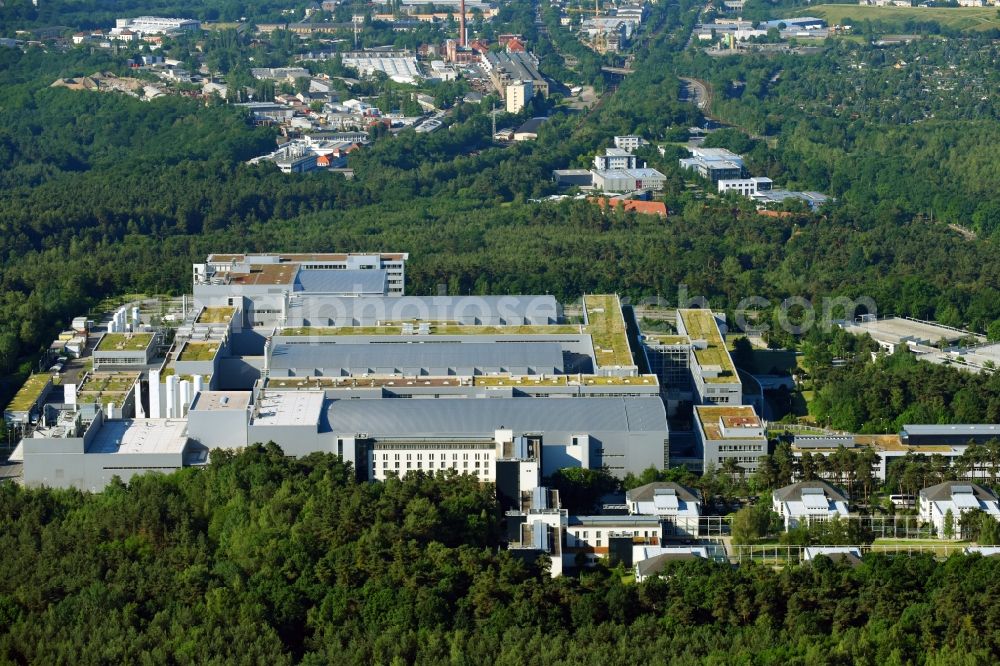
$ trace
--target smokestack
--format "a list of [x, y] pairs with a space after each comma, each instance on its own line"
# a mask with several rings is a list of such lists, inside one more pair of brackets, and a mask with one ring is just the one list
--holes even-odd
[[160, 374], [158, 370], [151, 370], [149, 374], [148, 389], [149, 387], [149, 418], [156, 419], [161, 418], [161, 393]]
[[459, 44], [463, 47], [467, 47], [466, 22], [466, 17], [465, 0], [460, 0], [459, 37]]

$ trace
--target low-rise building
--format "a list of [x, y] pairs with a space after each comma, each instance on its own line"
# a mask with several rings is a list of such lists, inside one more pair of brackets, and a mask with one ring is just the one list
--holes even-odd
[[105, 333], [98, 342], [93, 353], [93, 366], [94, 370], [106, 367], [127, 367], [146, 366], [151, 362], [155, 354], [155, 348], [156, 336], [152, 333], [119, 333]]
[[604, 155], [596, 155], [594, 158], [594, 168], [597, 170], [619, 170], [636, 169], [638, 166], [637, 159], [629, 150], [617, 147], [615, 148], [607, 148]]
[[[958, 538], [960, 534], [960, 520], [965, 513], [981, 511], [1000, 521], [1000, 503], [996, 494], [982, 485], [968, 482], [947, 481], [921, 490], [919, 494], [919, 514], [921, 519], [932, 524], [938, 536], [943, 539], [949, 533]], [[951, 525], [946, 524], [950, 518]]]
[[522, 141], [536, 140], [538, 137], [538, 132], [541, 127], [548, 119], [547, 117], [537, 117], [528, 120], [515, 130], [513, 134], [513, 140], [517, 142]]
[[772, 509], [783, 518], [786, 530], [809, 525], [816, 522], [824, 522], [836, 517], [846, 518], [848, 514], [848, 499], [845, 494], [824, 480], [811, 480], [798, 482], [774, 491], [772, 497]]
[[692, 157], [678, 160], [681, 168], [694, 171], [702, 177], [712, 181], [740, 179], [744, 176], [744, 162], [741, 156], [724, 149], [716, 148], [689, 147]]
[[664, 522], [663, 534], [667, 536], [698, 537], [701, 506], [700, 492], [672, 482], [655, 482], [629, 490], [626, 494], [626, 502], [630, 515], [656, 515]]
[[735, 192], [743, 196], [749, 197], [761, 192], [767, 191], [771, 189], [773, 182], [770, 178], [762, 177], [755, 177], [746, 179], [730, 179], [718, 180], [718, 193]]
[[194, 19], [180, 18], [171, 18], [148, 16], [116, 19], [116, 26], [114, 30], [121, 31], [127, 30], [144, 35], [177, 33], [178, 32], [196, 32], [200, 30], [200, 22]]
[[609, 169], [605, 170], [597, 169], [592, 170], [593, 186], [597, 189], [607, 192], [632, 192], [645, 189], [656, 191], [661, 191], [665, 187], [666, 176], [657, 170], [650, 168], [637, 168], [633, 169]]
[[764, 426], [752, 406], [728, 406], [700, 405], [694, 407], [695, 423], [695, 435], [702, 453], [704, 470], [725, 468], [727, 460], [734, 460], [741, 473], [751, 473], [756, 470], [762, 457], [768, 454], [768, 441], [765, 435]]
[[829, 201], [829, 197], [819, 192], [807, 191], [792, 191], [776, 189], [771, 189], [767, 190], [759, 190], [754, 194], [750, 196], [762, 205], [775, 205], [783, 203], [787, 201], [802, 201], [812, 210], [817, 210], [824, 204]]
[[638, 149], [643, 146], [648, 145], [649, 142], [637, 135], [622, 135], [620, 136], [615, 136], [613, 140], [616, 148], [629, 151], [633, 151]]
[[637, 555], [634, 565], [636, 583], [641, 583], [663, 572], [673, 562], [695, 561], [701, 559], [706, 560], [710, 559], [707, 547], [701, 546], [671, 546], [673, 547], [644, 548]]

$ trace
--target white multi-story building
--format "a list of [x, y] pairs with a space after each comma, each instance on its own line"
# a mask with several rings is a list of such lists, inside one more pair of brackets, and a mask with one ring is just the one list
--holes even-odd
[[677, 314], [677, 327], [680, 334], [690, 339], [690, 352], [689, 365], [698, 401], [704, 404], [715, 404], [738, 405], [742, 404], [742, 385], [734, 364], [726, 346], [720, 326], [713, 313], [706, 309], [678, 309]]
[[149, 16], [143, 16], [134, 18], [121, 18], [116, 20], [116, 27], [112, 32], [121, 32], [127, 29], [144, 35], [186, 31], [200, 31], [200, 22], [194, 19], [180, 18], [169, 18]]
[[615, 147], [617, 148], [607, 148], [604, 155], [596, 155], [594, 158], [594, 168], [598, 170], [622, 170], [635, 169], [639, 166], [636, 157], [627, 149]]
[[764, 177], [756, 177], [745, 179], [727, 179], [719, 180], [717, 184], [719, 193], [724, 193], [734, 191], [743, 196], [751, 196], [761, 192], [771, 190], [773, 183], [771, 179]]
[[614, 136], [614, 144], [616, 148], [629, 151], [633, 151], [649, 143], [646, 140], [637, 135]]
[[[920, 490], [919, 498], [919, 513], [922, 520], [932, 523], [939, 537], [944, 538], [945, 532], [950, 530], [956, 538], [960, 536], [959, 526], [962, 515], [968, 512], [982, 511], [1000, 521], [1000, 504], [996, 494], [979, 484], [949, 481]], [[950, 511], [952, 524], [948, 530], [946, 524]]]
[[506, 86], [505, 103], [507, 112], [515, 114], [521, 112], [533, 96], [533, 86], [531, 81], [517, 81]]
[[676, 536], [697, 536], [699, 532], [701, 499], [699, 491], [671, 482], [655, 482], [629, 490], [626, 494], [626, 502], [630, 514], [658, 516], [664, 523], [664, 534]]
[[812, 480], [795, 483], [774, 491], [772, 497], [772, 509], [783, 518], [786, 530], [813, 523], [826, 521], [838, 516], [844, 518], [848, 517], [848, 498], [840, 491], [824, 480]]
[[706, 471], [711, 468], [722, 469], [727, 459], [732, 459], [746, 473], [756, 471], [760, 458], [768, 454], [768, 443], [762, 423], [752, 406], [724, 406], [702, 405], [694, 407], [695, 421], [695, 434], [703, 455], [703, 466]]

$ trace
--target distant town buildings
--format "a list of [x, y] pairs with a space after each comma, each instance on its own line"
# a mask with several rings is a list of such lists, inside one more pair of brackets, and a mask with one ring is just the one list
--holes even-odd
[[679, 159], [680, 168], [694, 172], [715, 184], [719, 193], [733, 192], [751, 198], [760, 204], [760, 208], [764, 208], [791, 200], [802, 201], [812, 210], [817, 210], [830, 199], [820, 192], [774, 189], [771, 179], [764, 177], [748, 177], [743, 157], [723, 148], [706, 148], [699, 146], [687, 147], [692, 157]]
[[377, 72], [382, 72], [395, 82], [412, 84], [424, 77], [412, 52], [408, 51], [395, 51], [373, 50], [371, 51], [355, 51], [344, 53], [341, 58], [344, 65], [354, 68], [363, 76], [370, 76]]
[[[664, 188], [666, 176], [660, 172], [639, 163], [636, 157], [627, 149], [619, 147], [605, 149], [605, 153], [594, 156], [593, 168], [588, 171], [579, 169], [557, 170], [553, 171], [553, 178], [558, 184], [586, 187], [607, 192], [628, 193], [642, 190], [659, 191]], [[620, 137], [625, 145], [639, 145], [640, 137]]]
[[532, 96], [537, 94], [547, 98], [549, 94], [549, 83], [538, 70], [537, 61], [531, 54], [524, 52], [497, 53], [488, 51], [480, 55], [480, 64], [489, 77], [498, 93], [505, 99], [510, 85], [530, 83]]
[[127, 31], [140, 35], [152, 35], [171, 34], [181, 32], [195, 32], [200, 30], [200, 22], [194, 19], [180, 18], [168, 18], [149, 16], [143, 16], [134, 18], [121, 18], [116, 20], [116, 27], [111, 31], [111, 35], [119, 35]]

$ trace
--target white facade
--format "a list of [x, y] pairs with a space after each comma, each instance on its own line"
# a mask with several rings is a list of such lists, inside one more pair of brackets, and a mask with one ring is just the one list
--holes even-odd
[[607, 148], [604, 155], [596, 155], [594, 159], [594, 168], [598, 170], [621, 170], [636, 169], [638, 166], [636, 157], [627, 149], [617, 148]]
[[470, 441], [446, 442], [441, 440], [433, 442], [402, 442], [380, 441], [372, 446], [368, 454], [370, 478], [383, 482], [390, 474], [402, 477], [411, 472], [421, 471], [431, 473], [454, 469], [457, 473], [475, 475], [481, 482], [493, 482], [496, 478], [497, 445], [495, 441]]
[[946, 482], [921, 490], [919, 497], [919, 514], [921, 519], [933, 525], [939, 538], [945, 538], [947, 514], [950, 510], [953, 523], [950, 527], [955, 537], [959, 537], [959, 522], [962, 515], [968, 512], [982, 511], [990, 515], [995, 519], [1000, 520], [1000, 505], [996, 496], [986, 488], [977, 484], [954, 482]]
[[772, 509], [783, 518], [786, 530], [816, 522], [823, 522], [838, 516], [844, 518], [848, 516], [847, 498], [825, 481], [803, 481], [774, 491], [772, 502]]
[[718, 181], [718, 193], [724, 193], [734, 191], [743, 196], [751, 196], [756, 194], [760, 191], [766, 191], [771, 189], [773, 183], [771, 179], [764, 177], [755, 177], [746, 179], [727, 179]]
[[629, 151], [633, 151], [649, 143], [641, 137], [636, 135], [625, 135], [623, 136], [614, 136], [614, 144], [616, 148]]
[[701, 405], [695, 407], [695, 433], [703, 454], [703, 465], [705, 470], [712, 468], [722, 469], [727, 459], [733, 459], [744, 472], [748, 473], [756, 470], [760, 459], [768, 453], [768, 444], [763, 425], [752, 406], [727, 406]]
[[506, 86], [505, 103], [507, 112], [515, 114], [524, 109], [528, 102], [533, 96], [533, 86], [531, 81], [523, 81], [510, 84]]
[[116, 31], [121, 31], [127, 29], [144, 35], [151, 34], [163, 34], [168, 32], [185, 31], [196, 31], [200, 29], [200, 21], [193, 19], [145, 16], [141, 17], [116, 19]]

